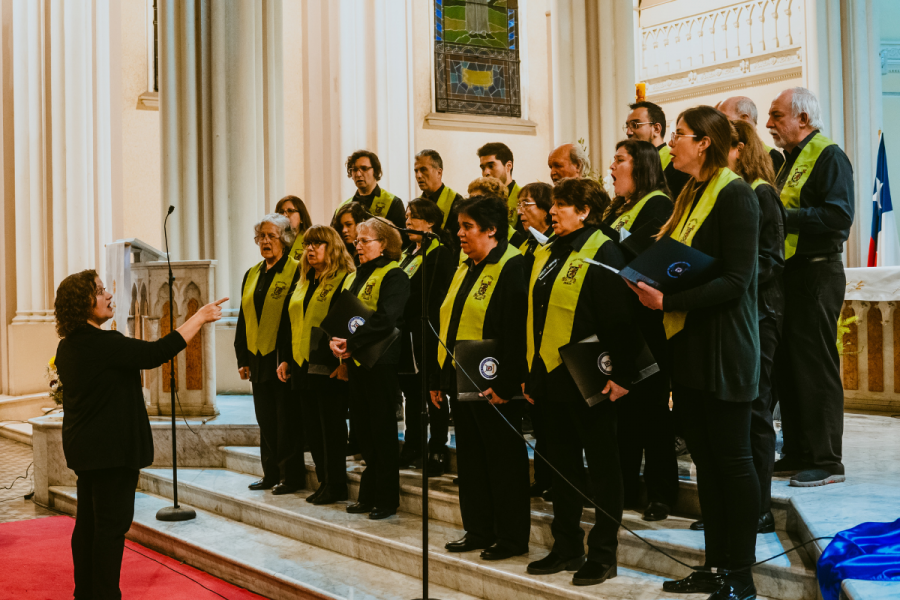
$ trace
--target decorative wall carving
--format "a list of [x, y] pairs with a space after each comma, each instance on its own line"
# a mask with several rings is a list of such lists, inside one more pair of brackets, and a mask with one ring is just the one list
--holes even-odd
[[900, 73], [900, 42], [881, 42], [881, 49], [879, 53], [881, 61], [882, 74], [893, 73]]

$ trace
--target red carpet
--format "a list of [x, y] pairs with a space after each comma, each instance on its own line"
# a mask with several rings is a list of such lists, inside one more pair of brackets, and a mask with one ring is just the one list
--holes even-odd
[[[73, 598], [74, 583], [70, 541], [75, 520], [67, 515], [0, 524], [0, 599], [35, 600], [60, 600]], [[263, 598], [130, 541], [126, 541], [120, 584], [124, 599], [207, 600], [226, 598], [230, 600], [246, 600]]]

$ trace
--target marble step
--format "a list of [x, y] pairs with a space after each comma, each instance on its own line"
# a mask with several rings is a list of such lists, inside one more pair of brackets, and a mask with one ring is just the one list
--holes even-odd
[[[755, 570], [755, 578], [760, 594], [790, 600], [805, 598], [815, 598], [817, 587], [813, 562], [804, 548], [796, 552], [762, 565]], [[674, 516], [659, 522], [644, 522], [636, 511], [625, 511], [622, 523], [680, 560], [689, 564], [701, 564], [703, 560], [704, 537], [702, 532], [690, 531], [689, 526], [693, 519]], [[686, 568], [658, 553], [622, 528], [619, 533], [619, 548], [618, 557], [620, 564], [661, 573], [673, 577], [679, 577], [688, 574]], [[429, 518], [452, 524], [461, 527], [462, 523], [459, 507], [458, 487], [452, 484], [452, 475], [429, 479]], [[531, 543], [550, 548], [553, 539], [550, 527], [552, 520], [552, 504], [536, 497], [532, 502]], [[259, 449], [254, 447], [221, 447], [228, 469], [260, 476]], [[403, 470], [401, 474], [401, 510], [416, 515], [421, 515], [421, 471]], [[785, 531], [783, 527], [774, 533], [758, 535], [757, 557], [761, 559], [778, 554], [801, 543], [799, 536]], [[361, 467], [356, 461], [348, 461], [349, 490], [352, 499], [357, 496]], [[583, 515], [583, 527], [587, 532], [594, 522], [594, 511], [586, 510]], [[318, 485], [311, 460], [308, 465], [308, 487], [313, 490]]]
[[[135, 503], [135, 517], [128, 538], [152, 549], [202, 570], [231, 583], [273, 599], [405, 600], [421, 595], [421, 579], [410, 576], [236, 521], [199, 509], [195, 520], [179, 523], [157, 521], [155, 515], [160, 508], [172, 505], [170, 500], [144, 493], [137, 493]], [[78, 503], [75, 487], [51, 487], [51, 498], [56, 509], [73, 514]], [[447, 600], [474, 600], [478, 597], [435, 585], [430, 590], [434, 596]]]
[[[348, 502], [324, 506], [314, 506], [303, 501], [308, 492], [279, 496], [246, 488], [255, 476], [220, 469], [179, 469], [179, 498], [184, 504], [219, 514], [234, 520], [397, 571], [405, 575], [418, 576], [421, 572], [421, 521], [418, 515], [402, 511], [397, 516], [381, 521], [372, 521], [363, 516], [347, 514], [344, 509]], [[462, 528], [454, 523], [433, 519], [429, 523], [429, 577], [432, 582], [478, 597], [504, 599], [655, 599], [668, 598], [660, 589], [664, 576], [651, 568], [635, 569], [620, 565], [618, 577], [599, 586], [579, 587], [571, 585], [571, 575], [566, 573], [543, 577], [531, 576], [525, 572], [526, 563], [546, 555], [547, 547], [532, 543], [529, 554], [496, 563], [482, 562], [477, 553], [451, 554], [443, 550], [444, 543], [463, 536]], [[144, 469], [141, 476], [141, 488], [147, 493], [168, 497], [172, 495], [171, 471], [167, 469]], [[802, 593], [778, 597], [791, 599], [809, 597]]]

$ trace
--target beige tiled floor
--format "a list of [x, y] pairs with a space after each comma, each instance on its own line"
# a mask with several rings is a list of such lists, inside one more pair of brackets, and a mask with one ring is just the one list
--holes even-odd
[[[36, 505], [30, 500], [25, 500], [24, 496], [33, 490], [33, 468], [32, 461], [33, 455], [31, 446], [0, 437], [0, 488], [10, 488], [0, 490], [0, 522], [5, 522], [52, 516], [56, 513], [42, 508]], [[28, 469], [28, 478], [24, 478]]]

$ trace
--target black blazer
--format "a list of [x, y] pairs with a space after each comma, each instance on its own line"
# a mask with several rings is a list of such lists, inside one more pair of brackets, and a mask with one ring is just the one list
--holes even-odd
[[187, 346], [179, 332], [173, 332], [158, 341], [150, 342], [129, 338], [116, 331], [108, 331], [85, 325], [59, 342], [56, 358], [57, 371], [64, 390], [63, 446], [68, 468], [79, 471], [118, 467], [138, 469], [151, 465], [154, 457], [152, 434], [141, 388], [140, 370], [156, 368], [168, 361]]

